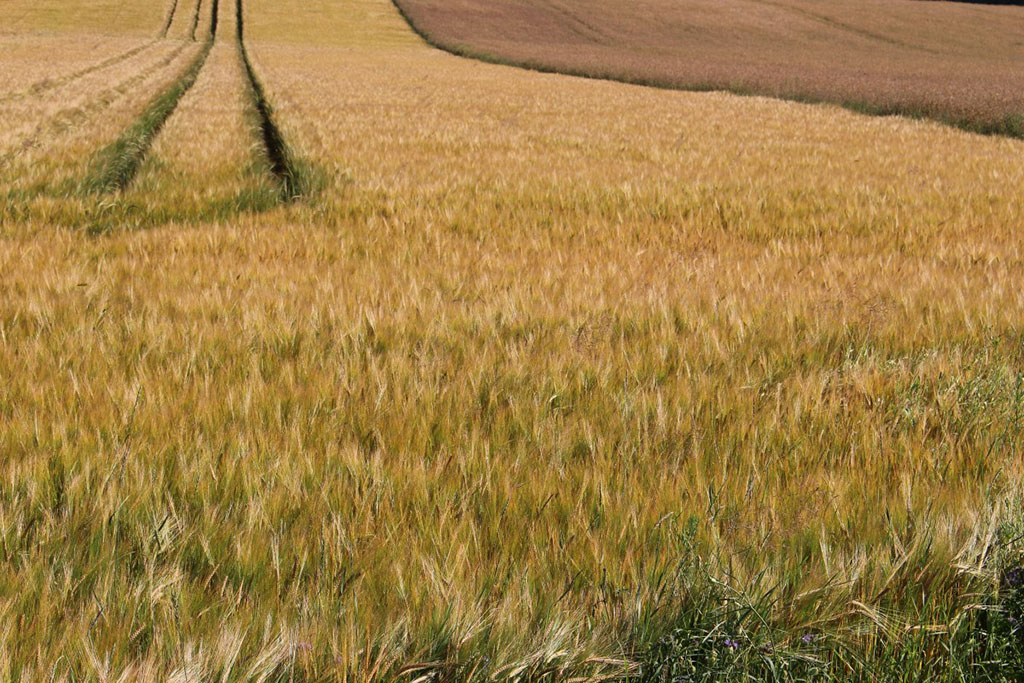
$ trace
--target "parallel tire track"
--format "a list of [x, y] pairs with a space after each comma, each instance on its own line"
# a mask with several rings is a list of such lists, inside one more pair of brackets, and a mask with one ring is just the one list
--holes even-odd
[[203, 0], [197, 0], [194, 11], [190, 31], [190, 38], [192, 41], [196, 41], [196, 33], [200, 17]]
[[212, 5], [213, 20], [210, 34], [197, 56], [173, 84], [151, 101], [139, 118], [123, 132], [119, 138], [98, 153], [91, 172], [87, 175], [82, 184], [82, 190], [93, 193], [107, 193], [121, 191], [132, 182], [156, 137], [181, 100], [194, 84], [213, 46], [216, 35], [216, 16], [220, 0], [213, 0]]
[[219, 0], [213, 0], [211, 15], [211, 21], [209, 37], [211, 41], [215, 38], [218, 28], [218, 22]]
[[[116, 65], [133, 57], [157, 44], [161, 38], [166, 37], [172, 23], [177, 6], [179, 0], [173, 0], [169, 15], [159, 33], [159, 37], [101, 61], [61, 77], [53, 78], [45, 78], [20, 91], [0, 96], [0, 104], [28, 97], [36, 97], [54, 89], [71, 83], [93, 73]], [[194, 42], [200, 14], [202, 0], [197, 0], [191, 27], [191, 38]]]
[[67, 107], [49, 115], [28, 134], [19, 139], [7, 152], [0, 157], [0, 165], [7, 163], [16, 156], [39, 146], [41, 139], [55, 137], [74, 127], [87, 121], [91, 115], [100, 112], [128, 93], [131, 89], [174, 61], [186, 47], [187, 43], [183, 43], [170, 53], [158, 61], [148, 66], [129, 78], [111, 87], [98, 92], [82, 105]]
[[53, 79], [47, 78], [37, 82], [22, 91], [11, 93], [0, 98], [0, 104], [28, 97], [38, 97], [53, 89], [66, 85], [98, 71], [114, 66], [135, 56], [157, 44], [159, 40], [151, 40], [143, 44], [67, 75]]
[[174, 19], [178, 3], [178, 0], [172, 0], [171, 6], [160, 35], [161, 38], [166, 38]]
[[941, 54], [938, 50], [922, 46], [849, 24], [824, 14], [770, 0], [746, 0], [750, 2], [773, 7], [782, 11], [798, 15], [817, 22], [835, 30], [858, 36], [866, 39], [932, 54]]
[[268, 101], [265, 92], [249, 57], [244, 40], [244, 14], [242, 0], [235, 0], [238, 45], [244, 69], [248, 78], [253, 105], [257, 112], [265, 151], [272, 173], [282, 184], [285, 200], [294, 200], [305, 193], [301, 176], [280, 130], [274, 120], [272, 107]]

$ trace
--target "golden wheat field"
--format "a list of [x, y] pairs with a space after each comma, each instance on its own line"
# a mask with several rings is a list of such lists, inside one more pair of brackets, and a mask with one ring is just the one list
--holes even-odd
[[1023, 141], [970, 134], [932, 123], [721, 93], [686, 93], [530, 72], [457, 58], [424, 45], [387, 0], [3, 1], [0, 101], [0, 679], [13, 681], [1014, 680], [1019, 668], [1021, 439], [1024, 428]]

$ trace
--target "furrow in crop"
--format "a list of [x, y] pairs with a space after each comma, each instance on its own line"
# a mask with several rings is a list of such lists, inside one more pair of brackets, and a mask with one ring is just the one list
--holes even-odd
[[244, 14], [242, 0], [236, 0], [237, 39], [243, 65], [248, 79], [254, 107], [258, 115], [262, 138], [265, 150], [272, 172], [282, 184], [286, 201], [294, 199], [304, 194], [300, 177], [291, 154], [273, 117], [273, 111], [247, 52], [244, 39]]
[[613, 44], [616, 40], [607, 34], [598, 27], [583, 19], [580, 15], [573, 11], [552, 0], [544, 0], [545, 5], [565, 18], [569, 23], [567, 24], [572, 31], [583, 38], [587, 40], [605, 44]]
[[47, 78], [40, 81], [21, 91], [8, 94], [0, 98], [0, 104], [29, 97], [39, 96], [51, 90], [71, 83], [95, 72], [114, 66], [135, 56], [156, 44], [157, 40], [151, 40], [143, 44], [67, 75], [53, 79]]
[[190, 31], [190, 37], [192, 41], [196, 41], [196, 33], [198, 26], [203, 0], [197, 0], [194, 11]]
[[172, 0], [171, 6], [160, 35], [161, 38], [166, 38], [173, 21], [176, 11], [178, 3], [178, 0]]
[[803, 8], [769, 0], [746, 0], [750, 2], [770, 6], [782, 11], [802, 16], [836, 30], [844, 32], [867, 39], [913, 50], [917, 50], [931, 54], [942, 54], [940, 50], [918, 45], [847, 23], [821, 13], [807, 10]]
[[209, 37], [212, 41], [216, 37], [218, 25], [219, 0], [213, 0], [211, 11], [211, 20]]
[[194, 85], [165, 124], [131, 185], [117, 200], [118, 210], [92, 214], [87, 228], [94, 233], [129, 226], [134, 229], [163, 224], [170, 220], [200, 223], [268, 210], [282, 203], [282, 185], [269, 170], [269, 164], [260, 140], [259, 119], [252, 101], [251, 91], [234, 35], [234, 6], [232, 2], [221, 7], [221, 17], [230, 19], [231, 31], [222, 31]]
[[115, 141], [100, 151], [93, 169], [87, 176], [83, 184], [83, 189], [89, 192], [105, 193], [123, 190], [132, 181], [154, 140], [167, 120], [174, 111], [178, 103], [194, 84], [212, 48], [215, 37], [218, 0], [212, 2], [213, 19], [210, 35], [198, 55], [177, 80], [166, 90], [158, 95], [147, 107], [141, 116]]
[[27, 134], [3, 145], [9, 149], [0, 156], [0, 165], [5, 164], [18, 155], [39, 146], [43, 140], [49, 141], [80, 124], [88, 120], [90, 116], [110, 106], [155, 73], [171, 64], [184, 51], [188, 44], [182, 43], [163, 58], [113, 86], [96, 92], [85, 102], [64, 107], [55, 112], [48, 114]]

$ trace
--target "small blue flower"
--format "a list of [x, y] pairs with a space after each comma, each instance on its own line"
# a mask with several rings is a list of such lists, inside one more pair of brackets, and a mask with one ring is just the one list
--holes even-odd
[[805, 634], [801, 637], [801, 641], [805, 644], [811, 644], [815, 637], [813, 634], [807, 633], [809, 634]]
[[739, 648], [739, 644], [736, 640], [729, 638], [725, 638], [724, 643], [725, 647], [735, 650]]

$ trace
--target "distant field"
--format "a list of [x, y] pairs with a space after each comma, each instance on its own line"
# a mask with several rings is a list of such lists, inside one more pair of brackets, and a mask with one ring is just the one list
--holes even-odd
[[[454, 57], [421, 42], [388, 0], [181, 0], [173, 4], [66, 0], [69, 16], [109, 17], [104, 31], [12, 30], [18, 50], [0, 53], [0, 74], [37, 62], [34, 72], [0, 94], [0, 681], [522, 683], [615, 680], [1010, 681], [1022, 671], [1024, 603], [1024, 291], [1024, 140], [975, 135], [933, 122], [863, 116], [840, 108], [721, 93], [692, 93], [540, 73]], [[119, 12], [139, 16], [119, 34]]]
[[[84, 2], [77, 0], [0, 0], [0, 10], [2, 17], [0, 24], [0, 38], [13, 35], [24, 37], [28, 35], [62, 34], [145, 35], [151, 35], [160, 31], [170, 13], [175, 0], [91, 0]], [[178, 0], [182, 9], [179, 19], [187, 13], [185, 6], [194, 7], [194, 0]]]
[[904, 0], [549, 0], [395, 0], [418, 29], [436, 43], [456, 52], [543, 69], [669, 87], [730, 90], [797, 99], [841, 103], [864, 111], [927, 116], [981, 130], [1024, 135], [1024, 7]]

